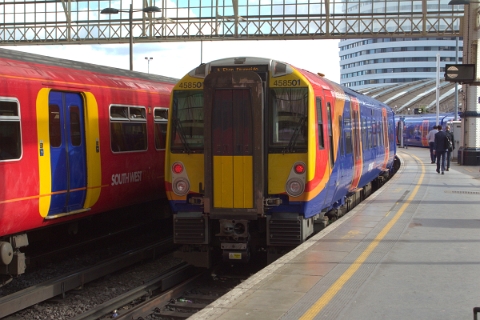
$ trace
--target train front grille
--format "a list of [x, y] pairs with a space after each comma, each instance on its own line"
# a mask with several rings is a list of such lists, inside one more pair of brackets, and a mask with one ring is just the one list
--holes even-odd
[[302, 223], [297, 218], [296, 220], [290, 219], [273, 219], [273, 218], [269, 220], [268, 227], [268, 245], [292, 246], [297, 245], [303, 242], [302, 231]]
[[207, 224], [205, 218], [201, 217], [184, 217], [186, 218], [174, 217], [174, 243], [183, 244], [203, 244], [207, 243]]

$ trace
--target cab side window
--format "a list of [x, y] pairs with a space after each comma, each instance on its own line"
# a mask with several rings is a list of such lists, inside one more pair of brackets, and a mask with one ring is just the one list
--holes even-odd
[[21, 158], [22, 150], [21, 133], [19, 102], [15, 99], [5, 98], [0, 98], [0, 161], [17, 160]]
[[164, 150], [166, 146], [167, 123], [168, 121], [168, 108], [154, 108], [154, 126], [155, 146], [156, 150]]

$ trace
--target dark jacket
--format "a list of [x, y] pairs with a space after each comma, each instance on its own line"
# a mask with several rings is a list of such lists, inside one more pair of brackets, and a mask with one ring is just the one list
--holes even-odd
[[446, 134], [450, 140], [452, 144], [453, 149], [455, 149], [455, 142], [453, 132], [449, 131], [445, 131]]
[[435, 134], [434, 146], [434, 150], [439, 152], [443, 152], [447, 150], [446, 145], [446, 139], [447, 141], [446, 133], [443, 131], [439, 131], [439, 132]]

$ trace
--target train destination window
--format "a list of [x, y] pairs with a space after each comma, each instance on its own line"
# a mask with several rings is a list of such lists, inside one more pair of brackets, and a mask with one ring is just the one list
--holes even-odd
[[188, 153], [203, 152], [204, 144], [204, 118], [203, 91], [193, 90], [191, 91], [178, 91], [174, 92], [172, 113], [171, 118], [172, 123], [171, 130], [171, 152], [184, 152]]
[[166, 143], [167, 124], [168, 120], [168, 108], [154, 108], [154, 130], [155, 142], [155, 146], [157, 150], [161, 150], [165, 149]]
[[19, 105], [17, 99], [4, 98], [0, 98], [0, 161], [3, 161], [20, 159], [21, 155], [21, 141], [20, 118]]
[[308, 136], [307, 128], [308, 122], [307, 123], [308, 88], [276, 88], [270, 90], [269, 100], [270, 104], [269, 131], [269, 147], [271, 152], [306, 152]]
[[146, 109], [145, 107], [112, 105], [110, 108], [110, 122], [111, 144], [111, 150], [114, 152], [141, 151], [147, 150], [147, 130]]

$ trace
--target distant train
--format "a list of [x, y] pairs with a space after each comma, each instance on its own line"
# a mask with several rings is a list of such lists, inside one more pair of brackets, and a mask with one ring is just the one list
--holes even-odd
[[170, 93], [177, 79], [151, 75], [8, 50], [0, 49], [0, 275], [18, 275], [24, 273], [26, 265], [25, 254], [19, 250], [29, 244], [29, 231], [73, 221], [110, 210], [164, 199], [166, 204], [164, 184], [164, 153]]
[[348, 211], [380, 185], [397, 169], [395, 126], [394, 113], [387, 105], [327, 80], [320, 74], [311, 73], [283, 62], [263, 58], [244, 57], [223, 59], [200, 65], [182, 78], [173, 89], [168, 128], [165, 165], [166, 189], [174, 216], [174, 242], [182, 245], [176, 255], [196, 265], [208, 267], [217, 253], [228, 261], [248, 261], [253, 252], [267, 250], [270, 261], [306, 240], [314, 231], [314, 222], [324, 222], [326, 217], [334, 219]]
[[[407, 146], [428, 147], [429, 145], [426, 136], [429, 131], [433, 129], [433, 126], [437, 125], [437, 115], [432, 113], [432, 114], [413, 115], [401, 116], [396, 116], [397, 124], [397, 143], [400, 144], [401, 134], [399, 130], [399, 121], [403, 121], [403, 144]], [[455, 113], [441, 113], [438, 118], [438, 124], [443, 126], [444, 129], [447, 123], [455, 120]], [[456, 119], [460, 119], [459, 115]]]

